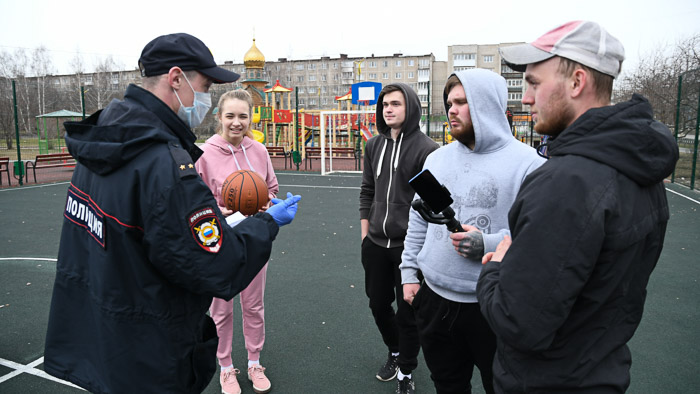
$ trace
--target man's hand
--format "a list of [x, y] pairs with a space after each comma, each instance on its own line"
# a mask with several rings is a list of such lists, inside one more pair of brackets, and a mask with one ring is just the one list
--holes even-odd
[[271, 215], [277, 224], [281, 226], [291, 223], [298, 209], [298, 201], [300, 201], [301, 197], [300, 195], [294, 195], [290, 192], [287, 192], [287, 199], [283, 200], [276, 198], [271, 200], [273, 204], [266, 212]]
[[504, 236], [504, 238], [497, 246], [495, 252], [490, 252], [485, 255], [482, 260], [482, 264], [485, 264], [490, 261], [501, 262], [505, 256], [507, 251], [512, 243], [511, 236]]
[[477, 227], [461, 224], [465, 232], [452, 233], [450, 235], [454, 248], [461, 256], [472, 259], [481, 259], [484, 254], [484, 244], [482, 232]]
[[369, 231], [369, 220], [367, 219], [362, 219], [360, 220], [361, 226], [361, 240], [363, 241], [367, 235]]
[[420, 288], [420, 284], [418, 283], [408, 283], [403, 285], [403, 293], [404, 301], [405, 301], [410, 305], [412, 305], [413, 300], [415, 297]]

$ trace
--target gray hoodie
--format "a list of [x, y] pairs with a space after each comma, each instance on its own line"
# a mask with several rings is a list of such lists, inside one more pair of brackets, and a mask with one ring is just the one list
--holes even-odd
[[394, 84], [403, 92], [406, 104], [404, 121], [396, 141], [391, 139], [391, 128], [384, 122], [382, 103], [384, 92], [379, 95], [376, 112], [377, 126], [379, 134], [368, 140], [365, 150], [363, 175], [360, 196], [360, 218], [369, 220], [369, 229], [368, 238], [377, 245], [387, 248], [401, 247], [408, 227], [408, 216], [414, 193], [408, 181], [420, 171], [427, 156], [439, 146], [420, 130], [421, 107], [418, 95], [407, 85], [398, 83]]
[[[455, 73], [465, 90], [475, 134], [474, 150], [459, 142], [454, 142], [437, 150], [428, 156], [423, 167], [430, 170], [439, 182], [449, 189], [454, 200], [452, 206], [460, 222], [478, 227], [483, 233], [486, 252], [493, 251], [505, 234], [509, 234], [507, 214], [525, 177], [545, 161], [530, 147], [521, 143], [512, 136], [505, 113], [506, 109], [507, 88], [504, 78], [491, 71], [480, 69], [473, 69]], [[476, 302], [476, 283], [481, 270], [481, 260], [470, 260], [459, 255], [454, 249], [449, 237], [450, 233], [445, 225], [429, 224], [415, 211], [411, 209], [408, 230], [405, 240], [401, 266], [402, 283], [418, 283], [418, 270], [422, 271], [426, 282], [437, 294], [452, 301], [467, 303]]]

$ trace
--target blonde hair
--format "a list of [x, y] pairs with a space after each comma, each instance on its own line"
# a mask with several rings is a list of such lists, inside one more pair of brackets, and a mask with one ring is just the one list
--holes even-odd
[[219, 135], [223, 132], [221, 123], [222, 109], [223, 104], [228, 100], [237, 99], [243, 101], [247, 103], [249, 111], [248, 111], [250, 122], [247, 130], [246, 131], [245, 135], [252, 139], [254, 137], [252, 131], [252, 124], [253, 100], [251, 96], [247, 91], [241, 89], [231, 90], [225, 93], [219, 98], [218, 105], [218, 117], [219, 121], [216, 130]]

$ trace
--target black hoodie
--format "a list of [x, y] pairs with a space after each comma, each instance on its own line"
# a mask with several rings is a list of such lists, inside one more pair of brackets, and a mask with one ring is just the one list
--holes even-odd
[[408, 85], [398, 83], [393, 85], [399, 87], [405, 98], [405, 118], [396, 141], [391, 138], [391, 128], [384, 122], [382, 101], [385, 94], [383, 90], [377, 99], [376, 117], [379, 134], [368, 140], [365, 150], [363, 176], [360, 197], [360, 219], [369, 219], [369, 229], [368, 236], [371, 241], [380, 246], [390, 248], [402, 246], [407, 230], [410, 205], [415, 193], [408, 183], [422, 168], [427, 155], [437, 149], [438, 145], [420, 130], [421, 108], [418, 96]]
[[549, 145], [551, 159], [526, 178], [509, 214], [513, 242], [502, 262], [490, 262], [485, 265], [478, 282], [477, 293], [482, 312], [498, 338], [498, 349], [494, 364], [494, 381], [501, 391], [510, 393], [577, 392], [594, 393], [623, 392], [629, 385], [631, 356], [626, 344], [633, 335], [642, 317], [648, 280], [660, 256], [669, 214], [663, 181], [672, 171], [678, 158], [678, 148], [668, 128], [653, 119], [650, 104], [642, 97], [635, 94], [631, 100], [617, 105], [591, 109], [581, 116]]

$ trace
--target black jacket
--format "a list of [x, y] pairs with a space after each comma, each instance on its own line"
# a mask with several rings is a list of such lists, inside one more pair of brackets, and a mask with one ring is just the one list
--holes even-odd
[[415, 194], [408, 181], [421, 171], [426, 158], [430, 153], [438, 148], [437, 144], [420, 130], [421, 107], [418, 96], [408, 85], [396, 83], [403, 93], [406, 102], [405, 117], [400, 133], [395, 142], [391, 137], [391, 130], [384, 121], [382, 103], [384, 92], [378, 98], [376, 113], [378, 135], [368, 140], [365, 149], [364, 166], [360, 197], [360, 218], [369, 220], [369, 239], [378, 245], [386, 248], [401, 247], [407, 232], [410, 204]]
[[512, 393], [576, 392], [583, 393], [624, 392], [629, 385], [630, 352], [626, 344], [633, 335], [642, 317], [648, 280], [660, 256], [669, 214], [663, 181], [672, 171], [678, 158], [678, 148], [668, 128], [653, 120], [651, 107], [644, 97], [636, 95], [631, 100], [617, 105], [588, 110], [549, 144], [550, 160], [526, 178], [509, 214], [513, 243], [502, 262], [489, 262], [484, 266], [478, 283], [477, 292], [482, 311], [498, 338], [498, 349], [494, 364], [495, 383], [501, 392]]
[[242, 222], [232, 229], [227, 225], [211, 193], [192, 166], [200, 151], [194, 144], [195, 136], [168, 106], [149, 92], [130, 84], [123, 101], [114, 101], [104, 110], [79, 123], [66, 122], [67, 148], [78, 162], [68, 191], [47, 335], [44, 364], [46, 372], [97, 393], [148, 393], [152, 392], [199, 393], [208, 385], [215, 370], [217, 339], [214, 323], [206, 314], [213, 296], [230, 299], [245, 288], [268, 260], [278, 227], [269, 214], [259, 214]]

